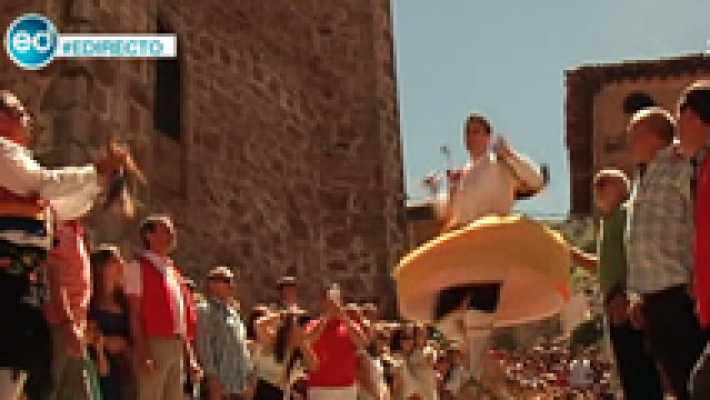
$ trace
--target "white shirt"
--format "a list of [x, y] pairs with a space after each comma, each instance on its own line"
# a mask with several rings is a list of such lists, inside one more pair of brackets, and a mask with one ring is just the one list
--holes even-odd
[[[185, 307], [183, 302], [182, 289], [179, 278], [174, 272], [174, 268], [167, 268], [168, 265], [172, 265], [172, 260], [169, 258], [164, 258], [152, 252], [148, 251], [142, 254], [161, 274], [169, 287], [168, 294], [174, 296], [173, 301], [177, 306], [174, 310], [174, 325], [176, 328], [176, 334], [185, 335], [187, 331], [185, 321]], [[142, 278], [140, 261], [134, 261], [126, 265], [124, 272], [124, 289], [127, 295], [142, 296]]]
[[543, 183], [543, 177], [537, 166], [520, 154], [513, 151], [513, 156], [502, 161], [499, 155], [488, 153], [478, 159], [469, 161], [463, 169], [461, 177], [453, 199], [452, 208], [454, 225], [461, 225], [470, 223], [486, 215], [497, 214], [509, 214], [514, 203], [516, 192], [522, 182], [531, 187], [541, 187]]
[[[0, 185], [19, 196], [29, 196], [36, 195], [45, 200], [50, 201], [58, 219], [64, 221], [77, 219], [89, 211], [100, 191], [98, 175], [93, 166], [77, 167], [69, 167], [54, 169], [45, 169], [35, 160], [27, 149], [5, 138], [0, 137]], [[0, 239], [5, 239], [17, 243], [43, 246], [45, 243], [35, 243], [23, 233], [10, 231], [0, 232]]]

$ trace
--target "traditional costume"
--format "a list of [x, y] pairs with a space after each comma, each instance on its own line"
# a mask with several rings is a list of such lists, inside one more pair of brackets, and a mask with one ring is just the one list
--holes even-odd
[[46, 288], [43, 271], [40, 267], [55, 240], [54, 229], [56, 221], [74, 219], [88, 211], [100, 189], [98, 183], [98, 175], [93, 167], [56, 169], [50, 170], [42, 168], [25, 148], [8, 139], [0, 137], [0, 215], [0, 319], [4, 325], [0, 332], [0, 370], [22, 371], [30, 375], [26, 390], [31, 399], [40, 397], [45, 393], [51, 381], [52, 344], [47, 322], [43, 313], [42, 305], [46, 297]]
[[467, 341], [475, 375], [479, 374], [478, 361], [494, 327], [515, 325], [548, 317], [559, 311], [570, 295], [570, 252], [562, 236], [542, 224], [522, 216], [509, 215], [515, 200], [533, 195], [541, 190], [547, 182], [546, 173], [520, 154], [511, 151], [504, 156], [499, 152], [490, 152], [470, 161], [461, 171], [459, 182], [452, 191], [452, 198], [448, 199], [452, 208], [453, 229], [416, 249], [402, 259], [394, 274], [397, 285], [399, 306], [403, 316], [411, 320], [436, 323], [448, 338]]

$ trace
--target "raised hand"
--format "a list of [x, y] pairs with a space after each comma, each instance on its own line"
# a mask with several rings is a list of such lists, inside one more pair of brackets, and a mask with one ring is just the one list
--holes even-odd
[[305, 335], [304, 328], [297, 323], [293, 323], [295, 324], [292, 327], [292, 339], [295, 346], [303, 346], [305, 342]]
[[632, 325], [637, 329], [643, 329], [645, 323], [643, 313], [643, 303], [640, 301], [633, 301], [629, 306], [628, 315]]
[[447, 170], [446, 174], [448, 183], [451, 185], [452, 184], [458, 184], [462, 176], [462, 170], [460, 169], [456, 169], [452, 170]]
[[[620, 294], [615, 296], [611, 300], [607, 306], [607, 311], [611, 321], [615, 325], [619, 325], [624, 323], [629, 320], [629, 313], [630, 303], [627, 298], [625, 294]], [[635, 321], [639, 326], [643, 326], [643, 319], [639, 316], [634, 316]]]
[[121, 144], [114, 140], [111, 140], [106, 147], [103, 157], [96, 163], [97, 169], [99, 173], [104, 179], [108, 180], [121, 170], [136, 178], [143, 183], [145, 182], [145, 176], [137, 165], [130, 152], [127, 145]]
[[432, 171], [423, 179], [422, 184], [429, 193], [433, 195], [439, 191], [442, 179], [441, 175], [439, 173]]
[[512, 150], [508, 142], [502, 137], [498, 137], [495, 142], [494, 145], [494, 150], [496, 154], [503, 156], [507, 156], [511, 154]]
[[145, 177], [135, 161], [127, 145], [122, 145], [115, 141], [111, 141], [108, 146], [109, 157], [111, 157], [118, 161], [122, 169], [126, 171], [130, 175], [136, 178], [143, 183], [145, 183]]

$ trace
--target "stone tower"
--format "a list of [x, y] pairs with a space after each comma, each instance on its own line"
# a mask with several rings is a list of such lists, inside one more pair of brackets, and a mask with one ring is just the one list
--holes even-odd
[[[8, 26], [14, 18], [29, 11], [44, 14], [64, 33], [176, 33], [179, 56], [173, 60], [59, 60], [40, 72], [20, 71], [4, 54], [0, 59], [0, 86], [18, 93], [35, 112], [39, 129], [36, 146], [41, 157], [48, 164], [81, 163], [113, 133], [130, 143], [149, 179], [149, 187], [139, 189], [140, 213], [161, 212], [172, 214], [179, 229], [179, 249], [175, 258], [188, 275], [201, 282], [205, 270], [217, 265], [229, 265], [237, 271], [239, 297], [247, 303], [274, 300], [274, 282], [282, 273], [295, 275], [304, 283], [303, 296], [308, 301], [315, 281], [336, 281], [356, 300], [384, 297], [391, 301], [390, 270], [406, 247], [404, 198], [390, 9], [389, 0], [300, 1], [75, 0], [7, 0], [0, 7], [0, 26]], [[136, 242], [135, 221], [126, 221], [109, 212], [94, 213], [89, 219], [95, 240], [119, 242], [130, 252]]]
[[626, 127], [635, 105], [650, 100], [657, 105], [674, 112], [676, 103], [682, 90], [696, 80], [710, 78], [710, 58], [703, 53], [655, 60], [631, 61], [599, 65], [586, 65], [567, 71], [566, 139], [571, 169], [571, 208], [573, 213], [588, 214], [592, 212], [591, 193], [591, 181], [595, 172], [604, 167], [616, 167], [630, 172], [633, 168], [628, 153]]

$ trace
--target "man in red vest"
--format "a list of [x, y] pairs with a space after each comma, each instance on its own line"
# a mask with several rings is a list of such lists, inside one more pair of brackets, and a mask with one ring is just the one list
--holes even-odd
[[[105, 157], [91, 166], [51, 169], [44, 168], [32, 156], [27, 147], [30, 141], [30, 114], [15, 95], [7, 91], [0, 90], [0, 320], [3, 324], [0, 335], [0, 398], [14, 400], [23, 389], [23, 377], [29, 376], [24, 390], [31, 400], [43, 398], [51, 387], [50, 367], [52, 360], [51, 338], [42, 308], [46, 295], [42, 265], [56, 238], [54, 231], [55, 223], [79, 218], [90, 209], [102, 187], [115, 172], [127, 163], [127, 153], [111, 149]], [[52, 203], [53, 213], [48, 212], [47, 201]]]
[[[677, 108], [678, 135], [683, 153], [691, 158], [695, 167], [695, 171], [693, 180], [695, 212], [694, 231], [694, 290], [696, 305], [696, 310], [701, 326], [706, 329], [710, 326], [710, 158], [706, 155], [710, 145], [710, 81], [699, 81], [687, 88], [681, 96]], [[692, 375], [689, 383], [692, 399], [710, 399], [710, 343], [701, 355]]]
[[147, 250], [125, 269], [125, 291], [128, 296], [131, 334], [138, 371], [138, 400], [172, 400], [184, 398], [183, 387], [183, 365], [188, 364], [192, 378], [197, 380], [202, 373], [191, 345], [195, 330], [196, 316], [190, 292], [183, 277], [169, 256], [175, 247], [176, 235], [174, 226], [170, 218], [165, 216], [150, 216], [142, 223], [140, 229], [140, 236]]

